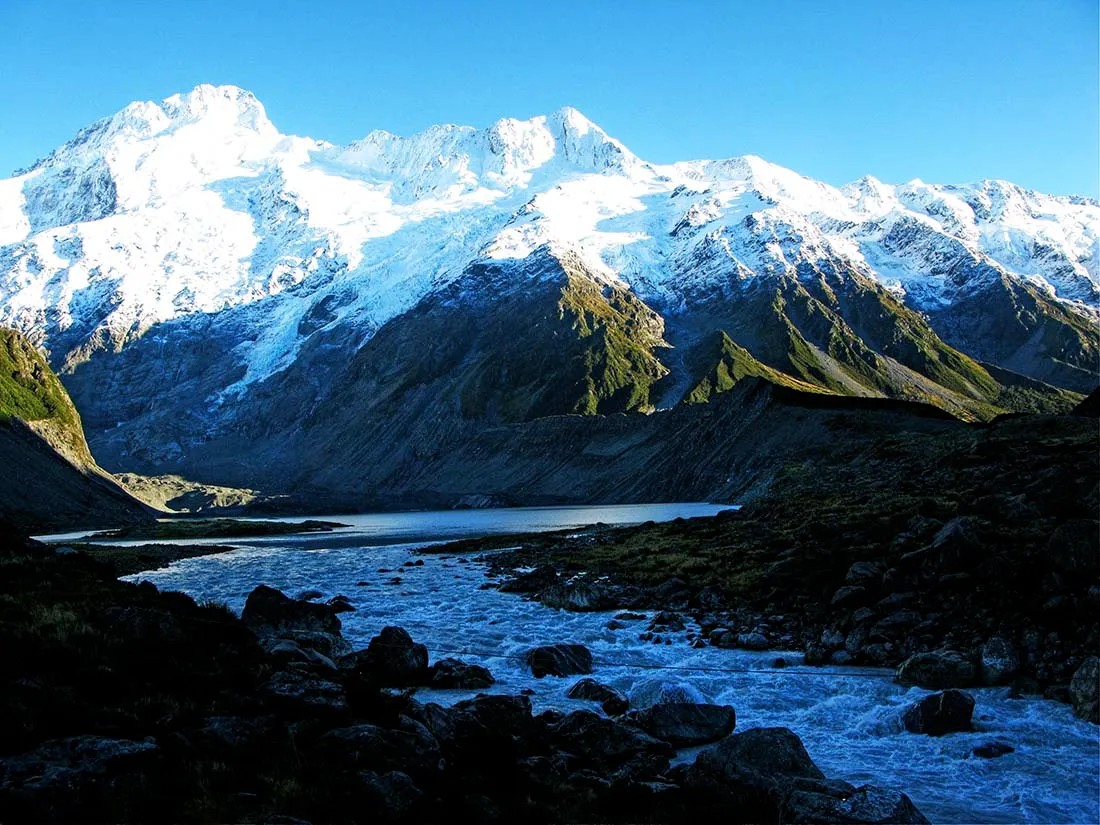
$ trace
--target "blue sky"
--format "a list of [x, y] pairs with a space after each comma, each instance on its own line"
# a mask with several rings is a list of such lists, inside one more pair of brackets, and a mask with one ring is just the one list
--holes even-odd
[[1048, 192], [1100, 195], [1100, 22], [1096, 0], [1036, 0], [748, 2], [477, 2], [396, 3], [184, 0], [172, 3], [0, 0], [0, 30], [6, 34], [0, 58], [0, 175], [31, 163], [88, 123], [137, 99], [160, 99], [203, 82], [236, 84], [255, 92], [280, 130], [345, 143], [379, 127], [404, 135], [440, 121], [485, 126], [501, 116], [526, 117], [573, 105], [642, 157], [656, 162], [751, 153], [837, 185], [870, 173], [886, 181], [962, 182], [995, 176]]

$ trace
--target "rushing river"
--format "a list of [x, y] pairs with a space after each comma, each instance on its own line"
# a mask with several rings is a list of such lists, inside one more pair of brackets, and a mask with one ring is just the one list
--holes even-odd
[[[476, 557], [418, 556], [414, 551], [428, 542], [498, 533], [576, 528], [597, 522], [620, 524], [712, 514], [723, 508], [696, 503], [609, 507], [531, 508], [317, 517], [352, 525], [330, 534], [227, 541], [238, 549], [230, 553], [191, 559], [132, 577], [241, 609], [249, 592], [262, 582], [294, 596], [308, 589], [348, 596], [358, 611], [341, 615], [346, 638], [361, 648], [386, 624], [401, 625], [427, 646], [433, 660], [453, 656], [489, 667], [497, 680], [493, 693], [532, 689], [535, 708], [595, 707], [563, 696], [573, 679], [532, 678], [521, 660], [531, 646], [560, 642], [580, 642], [593, 650], [596, 677], [626, 692], [636, 708], [671, 694], [735, 706], [738, 730], [759, 726], [786, 726], [795, 731], [827, 776], [904, 789], [933, 823], [1100, 822], [1100, 728], [1076, 719], [1067, 705], [1039, 699], [1011, 699], [1006, 688], [976, 689], [975, 732], [935, 738], [904, 733], [899, 718], [904, 708], [928, 692], [894, 685], [888, 670], [803, 667], [798, 653], [690, 649], [683, 633], [674, 634], [671, 646], [639, 641], [647, 621], [626, 622], [626, 629], [608, 630], [609, 613], [566, 614], [483, 586], [489, 579]], [[992, 761], [971, 756], [974, 746], [996, 741], [1011, 745], [1016, 751]], [[417, 696], [449, 705], [472, 694], [464, 691], [422, 691]], [[795, 665], [781, 670], [771, 666], [778, 655]], [[424, 566], [397, 568], [417, 557]]]

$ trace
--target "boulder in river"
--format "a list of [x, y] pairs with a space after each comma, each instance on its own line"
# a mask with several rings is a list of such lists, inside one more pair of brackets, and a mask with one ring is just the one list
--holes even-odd
[[678, 748], [710, 743], [729, 735], [735, 729], [736, 715], [732, 706], [692, 703], [658, 703], [644, 710], [631, 713], [627, 718], [647, 733]]
[[971, 730], [971, 719], [975, 703], [974, 697], [964, 692], [952, 689], [930, 695], [908, 708], [903, 715], [903, 724], [908, 732], [936, 736], [956, 732], [965, 732]]
[[933, 690], [970, 687], [977, 684], [977, 668], [973, 659], [959, 652], [947, 650], [941, 650], [915, 654], [904, 661], [897, 669], [896, 680], [901, 684], [907, 686], [918, 686]]
[[1069, 688], [1071, 701], [1075, 714], [1080, 717], [1094, 723], [1100, 723], [1100, 659], [1096, 656], [1089, 656], [1079, 667], [1074, 674]]
[[599, 716], [591, 711], [573, 711], [551, 727], [550, 732], [553, 740], [558, 747], [583, 759], [600, 770], [614, 770], [630, 762], [651, 762], [644, 757], [651, 757], [653, 762], [646, 767], [656, 768], [654, 775], [668, 768], [668, 759], [675, 753], [670, 745], [651, 736], [638, 728]]
[[583, 580], [556, 582], [538, 593], [538, 600], [546, 606], [573, 612], [590, 612], [607, 610], [615, 606], [615, 600], [607, 587], [599, 582], [590, 582]]
[[577, 644], [556, 644], [534, 648], [527, 653], [526, 661], [535, 677], [540, 678], [547, 675], [562, 676], [577, 674], [588, 674], [592, 672], [592, 654], [585, 646]]
[[928, 825], [928, 821], [905, 793], [870, 785], [862, 786], [851, 792], [835, 793], [828, 785], [822, 784], [819, 790], [797, 790], [787, 796], [783, 808], [782, 821], [793, 823], [817, 823], [826, 822], [871, 825]]
[[606, 714], [610, 716], [620, 715], [629, 709], [629, 701], [623, 693], [609, 686], [590, 678], [584, 678], [573, 684], [566, 694], [568, 698], [598, 702]]

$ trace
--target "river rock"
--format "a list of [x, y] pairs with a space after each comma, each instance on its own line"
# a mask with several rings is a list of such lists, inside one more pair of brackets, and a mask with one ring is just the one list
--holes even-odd
[[869, 598], [868, 590], [862, 586], [854, 586], [848, 585], [840, 588], [834, 593], [831, 599], [831, 606], [842, 608], [854, 607], [865, 603]]
[[906, 710], [903, 716], [903, 724], [908, 732], [937, 736], [955, 732], [965, 732], [971, 730], [971, 719], [975, 703], [974, 698], [967, 693], [957, 690], [947, 690], [942, 692], [929, 695]]
[[766, 636], [758, 632], [750, 632], [737, 635], [737, 645], [742, 648], [750, 650], [759, 651], [766, 650], [769, 646], [769, 642]]
[[562, 676], [577, 674], [587, 674], [592, 672], [592, 654], [585, 646], [577, 644], [557, 644], [533, 649], [526, 655], [526, 661], [535, 677], [540, 678], [547, 675]]
[[901, 684], [907, 686], [914, 685], [933, 690], [969, 687], [977, 685], [977, 669], [973, 660], [959, 652], [946, 650], [915, 654], [904, 661], [897, 669], [896, 680]]
[[679, 682], [663, 679], [647, 679], [635, 685], [630, 691], [629, 695], [631, 706], [640, 709], [663, 703], [675, 703], [706, 704], [706, 698], [695, 686], [687, 682]]
[[629, 701], [625, 695], [619, 691], [590, 678], [584, 678], [573, 684], [566, 694], [568, 698], [598, 702], [606, 714], [612, 717], [626, 712], [629, 707]]
[[1020, 668], [1020, 661], [1011, 642], [1001, 637], [992, 637], [981, 648], [980, 661], [981, 681], [983, 685], [991, 686], [1007, 684], [1014, 678]]
[[1070, 698], [1075, 714], [1080, 717], [1095, 723], [1100, 723], [1100, 658], [1090, 655], [1079, 667], [1073, 675], [1070, 685]]
[[979, 758], [988, 759], [998, 758], [1007, 754], [1014, 752], [1015, 748], [1003, 742], [988, 742], [975, 747], [971, 750], [972, 755]]
[[627, 717], [647, 733], [678, 748], [714, 742], [731, 733], [735, 729], [736, 716], [732, 706], [693, 703], [659, 703], [643, 710], [630, 713]]
[[607, 610], [615, 606], [615, 602], [608, 588], [601, 583], [580, 580], [554, 583], [539, 593], [538, 600], [546, 606], [573, 612], [587, 612]]
[[787, 728], [758, 728], [729, 736], [699, 754], [688, 773], [717, 775], [733, 780], [744, 778], [770, 778], [778, 775], [823, 780], [824, 775], [810, 757], [798, 736]]
[[652, 599], [655, 606], [660, 609], [671, 610], [684, 610], [689, 607], [692, 597], [692, 592], [687, 583], [680, 579], [673, 577], [652, 589]]
[[428, 676], [428, 683], [430, 687], [441, 689], [478, 689], [490, 687], [496, 681], [487, 668], [481, 666], [468, 664], [454, 658], [446, 658], [437, 662], [430, 668]]

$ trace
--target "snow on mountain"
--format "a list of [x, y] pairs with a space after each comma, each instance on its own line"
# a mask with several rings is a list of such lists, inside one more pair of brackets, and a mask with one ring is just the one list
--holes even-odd
[[49, 346], [56, 365], [74, 364], [99, 347], [121, 347], [159, 322], [266, 302], [233, 350], [247, 367], [234, 392], [288, 365], [317, 324], [302, 324], [323, 303], [327, 325], [352, 324], [366, 337], [434, 290], [457, 280], [474, 259], [523, 259], [538, 249], [569, 250], [610, 281], [627, 284], [647, 301], [669, 309], [729, 295], [754, 278], [797, 271], [800, 263], [835, 259], [881, 281], [922, 311], [951, 304], [989, 278], [1008, 277], [1036, 284], [1048, 294], [1095, 316], [1100, 282], [1100, 205], [1091, 199], [1045, 196], [998, 180], [958, 186], [886, 185], [869, 176], [838, 190], [752, 156], [658, 166], [644, 162], [573, 108], [526, 120], [503, 119], [485, 129], [444, 124], [406, 138], [378, 130], [345, 147], [278, 133], [253, 94], [230, 86], [203, 86], [157, 103], [135, 103], [87, 128], [28, 170], [0, 182], [0, 323], [15, 326]]

